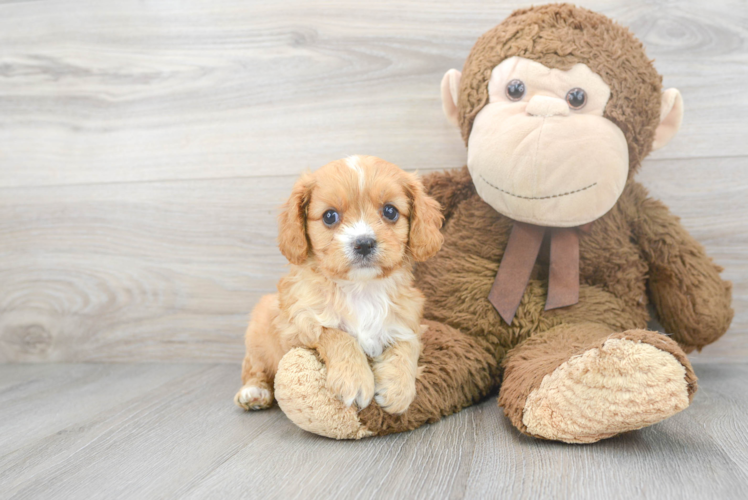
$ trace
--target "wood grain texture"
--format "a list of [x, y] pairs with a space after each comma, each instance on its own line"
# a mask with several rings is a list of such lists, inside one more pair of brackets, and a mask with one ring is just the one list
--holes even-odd
[[[348, 2], [288, 1], [81, 2], [40, 0], [27, 2], [0, 2], [0, 361], [179, 361], [228, 362], [241, 360], [246, 315], [261, 295], [272, 291], [286, 263], [275, 247], [275, 213], [300, 171], [352, 153], [372, 153], [411, 169], [429, 170], [462, 166], [466, 153], [458, 134], [441, 115], [438, 86], [443, 71], [461, 66], [476, 37], [524, 3], [465, 1]], [[748, 150], [748, 94], [739, 91], [748, 79], [748, 7], [743, 1], [618, 1], [581, 2], [628, 25], [645, 44], [668, 86], [678, 87], [685, 97], [686, 115], [681, 134], [647, 161], [639, 179], [678, 214], [734, 282], [736, 318], [728, 335], [693, 358], [697, 362], [745, 360], [748, 355]]]
[[[79, 2], [70, 1], [13, 3], [0, 6], [0, 40], [3, 74], [0, 102], [2, 160], [15, 167], [0, 179], [0, 186], [15, 186], [291, 174], [352, 153], [374, 153], [408, 168], [452, 168], [465, 161], [460, 139], [442, 116], [438, 90], [440, 78], [451, 67], [460, 68], [475, 39], [525, 2], [388, 1], [365, 3], [291, 0], [271, 3], [222, 0], [218, 2], [161, 2], [144, 6], [138, 2]], [[581, 2], [626, 24], [642, 39], [668, 85], [682, 89], [688, 110], [683, 131], [671, 146], [657, 154], [659, 158], [734, 156], [748, 154], [742, 117], [748, 115], [748, 94], [736, 91], [748, 77], [748, 55], [744, 45], [748, 15], [744, 2], [619, 2]]]
[[744, 499], [748, 493], [748, 390], [745, 384], [748, 365], [735, 363], [699, 365], [700, 389], [691, 408], [657, 425], [592, 445], [572, 445], [529, 439], [512, 428], [493, 398], [434, 424], [408, 433], [354, 442], [335, 441], [308, 434], [294, 426], [278, 408], [245, 414], [230, 401], [239, 383], [239, 366], [230, 364], [209, 365], [120, 364], [98, 365], [0, 365], [0, 491], [0, 498], [26, 499], [45, 498], [282, 498], [286, 499], [349, 498], [530, 498], [627, 499], [631, 498]]

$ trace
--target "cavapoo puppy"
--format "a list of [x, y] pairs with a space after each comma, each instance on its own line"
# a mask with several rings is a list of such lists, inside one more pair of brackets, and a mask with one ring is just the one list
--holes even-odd
[[443, 240], [440, 230], [442, 219], [439, 203], [427, 196], [418, 178], [383, 160], [368, 156], [355, 156], [329, 163], [313, 173], [306, 173], [296, 182], [279, 218], [279, 248], [291, 264], [290, 271], [278, 284], [278, 293], [263, 297], [253, 311], [246, 335], [246, 353], [242, 369], [243, 386], [235, 397], [236, 405], [248, 410], [265, 409], [273, 404], [273, 382], [280, 358], [293, 347], [315, 348], [327, 367], [327, 387], [347, 405], [368, 406], [373, 397], [382, 408], [391, 413], [403, 413], [415, 398], [417, 366], [420, 350], [421, 321], [424, 297], [413, 285], [412, 267], [414, 262], [426, 260], [439, 250]]

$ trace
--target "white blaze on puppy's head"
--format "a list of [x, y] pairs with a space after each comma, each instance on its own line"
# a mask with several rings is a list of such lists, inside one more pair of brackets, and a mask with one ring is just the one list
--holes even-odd
[[279, 218], [279, 245], [283, 254], [294, 264], [302, 264], [312, 259], [322, 272], [335, 279], [366, 280], [385, 277], [413, 260], [424, 260], [438, 251], [442, 241], [440, 230], [442, 218], [438, 203], [424, 194], [423, 187], [416, 177], [381, 159], [369, 156], [354, 156], [329, 163], [315, 172], [303, 175], [296, 184]]
[[360, 157], [356, 155], [346, 157], [345, 161], [346, 165], [351, 169], [358, 175], [359, 183], [359, 187], [362, 192], [365, 187], [365, 178], [363, 168], [360, 162]]

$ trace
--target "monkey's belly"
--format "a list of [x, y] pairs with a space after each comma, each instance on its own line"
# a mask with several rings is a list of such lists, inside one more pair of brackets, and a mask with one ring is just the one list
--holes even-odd
[[545, 312], [548, 270], [547, 255], [540, 255], [512, 325], [506, 325], [487, 298], [499, 267], [513, 222], [495, 212], [476, 196], [464, 201], [444, 228], [445, 242], [440, 252], [430, 260], [419, 264], [416, 270], [416, 284], [426, 296], [425, 318], [442, 322], [467, 334], [481, 337], [504, 348], [511, 348], [528, 336], [562, 323], [600, 322], [617, 331], [646, 327], [648, 316], [646, 305], [646, 265], [640, 260], [638, 249], [626, 238], [612, 238], [604, 236], [612, 230], [624, 236], [625, 228], [609, 228], [620, 214], [610, 213], [611, 220], [601, 221], [601, 228], [580, 238], [580, 300], [576, 305]]

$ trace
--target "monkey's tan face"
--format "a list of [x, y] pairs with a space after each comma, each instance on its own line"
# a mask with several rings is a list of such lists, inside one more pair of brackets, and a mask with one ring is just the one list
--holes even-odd
[[611, 93], [608, 85], [584, 64], [577, 64], [567, 71], [548, 68], [540, 63], [513, 56], [494, 68], [489, 84], [489, 101], [476, 116], [468, 142], [468, 167], [479, 195], [497, 211], [515, 220], [544, 226], [569, 227], [585, 224], [599, 218], [612, 208], [624, 189], [629, 169], [628, 147], [623, 132], [602, 114]]

